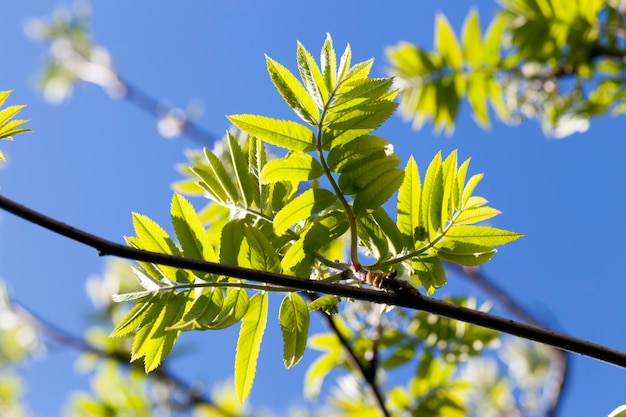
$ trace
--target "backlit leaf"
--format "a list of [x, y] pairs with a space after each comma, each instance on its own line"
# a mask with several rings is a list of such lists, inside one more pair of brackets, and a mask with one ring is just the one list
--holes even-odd
[[412, 155], [406, 165], [403, 182], [399, 189], [397, 207], [397, 224], [398, 228], [403, 235], [405, 246], [411, 249], [415, 247], [415, 243], [418, 241], [416, 231], [420, 225], [420, 210], [421, 184], [418, 167]]
[[190, 202], [184, 197], [179, 194], [175, 193], [172, 200], [171, 211], [172, 220], [176, 235], [181, 246], [185, 257], [200, 259], [211, 262], [217, 262], [217, 257], [209, 241], [207, 232]]
[[381, 206], [396, 192], [402, 183], [404, 176], [404, 171], [399, 169], [393, 169], [386, 172], [382, 175], [368, 183], [364, 188], [355, 195], [354, 199], [353, 208], [355, 215], [359, 215], [367, 210], [375, 209]]
[[411, 262], [411, 265], [415, 274], [429, 295], [432, 295], [436, 289], [443, 287], [447, 282], [445, 271], [439, 259], [435, 256], [428, 256], [426, 257], [421, 257]]
[[331, 36], [327, 33], [326, 39], [323, 46], [321, 53], [320, 62], [322, 71], [322, 75], [326, 85], [327, 91], [332, 91], [335, 89], [337, 82], [337, 66], [336, 55], [333, 46]]
[[299, 41], [297, 47], [297, 57], [298, 67], [305, 87], [320, 109], [325, 106], [329, 93], [325, 83], [324, 78], [317, 64], [312, 56], [304, 47]]
[[420, 224], [426, 228], [429, 237], [433, 239], [441, 227], [441, 212], [443, 193], [443, 181], [441, 153], [439, 151], [433, 159], [429, 166], [425, 175], [420, 202], [421, 204], [420, 213], [421, 219]]
[[254, 295], [250, 300], [250, 305], [246, 313], [243, 318], [238, 340], [235, 359], [235, 386], [238, 399], [242, 403], [246, 400], [252, 387], [255, 375], [259, 351], [266, 325], [268, 308], [268, 296], [266, 292], [262, 292]]
[[315, 102], [302, 85], [291, 72], [279, 63], [266, 56], [267, 68], [271, 78], [275, 86], [285, 101], [301, 119], [310, 124], [315, 124], [319, 116], [319, 110]]
[[243, 203], [245, 207], [250, 207], [255, 200], [252, 174], [250, 172], [247, 157], [242, 150], [236, 138], [229, 132], [227, 132], [227, 139], [229, 150], [229, 154], [234, 171], [238, 188], [239, 194], [243, 199]]
[[301, 221], [309, 218], [332, 205], [337, 199], [334, 193], [324, 189], [314, 188], [305, 191], [282, 208], [276, 215], [273, 222], [274, 232], [278, 235], [282, 234], [295, 224]]
[[492, 248], [492, 247], [463, 242], [445, 240], [436, 246], [438, 257], [443, 260], [466, 266], [476, 266], [481, 265], [489, 261], [498, 250]]
[[315, 150], [315, 138], [312, 131], [307, 127], [292, 121], [275, 119], [258, 115], [240, 114], [227, 117], [233, 124], [243, 131], [262, 140], [267, 143], [286, 148], [290, 150], [306, 152]]
[[443, 14], [437, 14], [435, 24], [436, 28], [435, 39], [435, 49], [439, 52], [446, 63], [456, 70], [460, 70], [463, 62], [462, 55], [459, 43], [449, 22]]
[[262, 183], [270, 183], [280, 181], [308, 181], [319, 177], [324, 173], [321, 164], [315, 159], [311, 155], [294, 152], [289, 154], [285, 157], [269, 161], [262, 170], [261, 179]]
[[446, 238], [452, 240], [486, 246], [494, 246], [503, 245], [515, 241], [524, 235], [517, 233], [504, 230], [487, 226], [478, 226], [454, 225], [447, 230], [446, 234]]
[[296, 293], [289, 293], [289, 295], [285, 296], [280, 306], [279, 315], [279, 319], [283, 340], [283, 355], [285, 367], [290, 368], [296, 365], [300, 360], [304, 353], [308, 336], [309, 324], [309, 311], [306, 302]]

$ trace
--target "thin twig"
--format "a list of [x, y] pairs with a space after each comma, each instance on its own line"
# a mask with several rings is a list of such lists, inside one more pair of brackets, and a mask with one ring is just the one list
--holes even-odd
[[349, 285], [306, 279], [280, 274], [209, 262], [201, 260], [141, 250], [115, 243], [58, 221], [0, 195], [0, 208], [47, 229], [93, 248], [102, 256], [106, 255], [226, 276], [288, 287], [301, 290], [310, 291], [418, 310], [491, 329], [538, 342], [564, 350], [574, 352], [622, 367], [626, 368], [626, 353], [597, 344], [532, 325], [456, 305], [404, 291], [400, 294], [367, 288], [361, 288]]
[[[453, 264], [447, 264], [448, 267], [460, 273], [488, 294], [491, 298], [496, 300], [499, 304], [514, 315], [530, 324], [541, 326], [547, 326], [542, 321], [536, 318], [529, 312], [509, 294], [499, 287], [491, 280], [487, 278], [480, 268], [472, 267], [463, 267]], [[556, 416], [568, 380], [569, 372], [569, 358], [568, 353], [558, 349], [554, 349], [552, 355], [551, 365], [546, 378], [545, 388], [546, 417], [552, 417]]]
[[[323, 319], [332, 332], [337, 338], [346, 353], [346, 360], [353, 369], [361, 375], [366, 384], [366, 388], [369, 392], [371, 398], [373, 398], [379, 411], [382, 416], [387, 417], [391, 416], [385, 406], [384, 400], [377, 383], [375, 379], [376, 375], [376, 367], [374, 363], [368, 367], [357, 357], [348, 340], [343, 335], [337, 326], [333, 317], [322, 311], [318, 310]], [[313, 293], [306, 293], [307, 297], [311, 300], [317, 299], [317, 295]]]

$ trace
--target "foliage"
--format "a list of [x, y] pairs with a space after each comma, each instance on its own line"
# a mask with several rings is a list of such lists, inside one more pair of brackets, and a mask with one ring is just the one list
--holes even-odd
[[[27, 120], [17, 120], [12, 118], [21, 111], [26, 106], [22, 105], [13, 105], [0, 110], [0, 139], [12, 140], [14, 135], [30, 131], [31, 130], [23, 127]], [[12, 92], [13, 91], [2, 91], [0, 94], [0, 108]], [[0, 160], [4, 162], [4, 154], [0, 151]]]
[[590, 118], [609, 113], [619, 116], [626, 108], [623, 89], [626, 52], [622, 28], [626, 9], [621, 1], [593, 0], [566, 4], [557, 0], [503, 0], [501, 11], [496, 14], [483, 34], [477, 10], [469, 11], [458, 37], [443, 14], [436, 17], [433, 51], [405, 42], [389, 48], [387, 54], [391, 64], [390, 74], [394, 75], [399, 92], [401, 112], [418, 128], [431, 119], [436, 130], [453, 131], [462, 99], [468, 100], [474, 118], [480, 126], [490, 127], [488, 102], [499, 120], [509, 123], [516, 123], [524, 119], [538, 119], [547, 135], [562, 137], [588, 129]]
[[[474, 192], [483, 174], [468, 175], [469, 160], [459, 161], [457, 152], [436, 156], [421, 174], [412, 156], [403, 167], [390, 142], [374, 133], [396, 110], [395, 97], [400, 98], [399, 110], [419, 127], [431, 119], [436, 130], [453, 130], [462, 100], [466, 98], [479, 125], [490, 126], [489, 105], [499, 120], [513, 124], [527, 118], [539, 118], [546, 133], [558, 137], [586, 128], [591, 116], [623, 112], [623, 2], [605, 1], [574, 2], [569, 6], [555, 0], [506, 0], [483, 34], [477, 11], [469, 12], [458, 38], [444, 15], [436, 18], [434, 50], [427, 51], [405, 42], [388, 49], [392, 78], [370, 78], [371, 60], [353, 64], [350, 46], [337, 58], [330, 36], [325, 40], [318, 64], [308, 50], [298, 43], [296, 58], [300, 80], [286, 67], [267, 56], [266, 63], [272, 83], [299, 120], [280, 120], [260, 115], [242, 114], [229, 116], [234, 127], [213, 150], [190, 151], [170, 207], [172, 234], [144, 215], [133, 213], [135, 235], [126, 242], [135, 248], [312, 279], [378, 287], [395, 274], [431, 295], [446, 284], [446, 262], [474, 268], [490, 260], [499, 246], [516, 240], [521, 235], [482, 224], [500, 213]], [[278, 321], [283, 339], [283, 363], [288, 369], [299, 363], [308, 347], [321, 353], [308, 368], [303, 387], [308, 397], [317, 400], [329, 375], [338, 376], [323, 415], [378, 415], [371, 387], [384, 387], [384, 408], [394, 415], [445, 416], [531, 414], [541, 409], [539, 394], [551, 372], [551, 351], [526, 343], [512, 343], [501, 339], [495, 332], [421, 312], [384, 307], [194, 271], [142, 262], [137, 266], [110, 265], [103, 277], [90, 280], [89, 294], [99, 302], [105, 322], [89, 331], [87, 340], [96, 350], [80, 359], [93, 370], [91, 393], [77, 393], [69, 399], [66, 415], [152, 415], [184, 408], [199, 416], [251, 415], [240, 403], [250, 394], [268, 315], [269, 292], [281, 293]], [[31, 24], [31, 34], [55, 44], [40, 81], [46, 97], [53, 102], [67, 98], [78, 81], [96, 83], [117, 99], [127, 93], [106, 51], [89, 38], [87, 14], [57, 14], [49, 25], [39, 21]], [[185, 404], [174, 401], [180, 393], [159, 381], [167, 371], [163, 363], [183, 331], [223, 329], [240, 324], [235, 362], [234, 387], [219, 388], [210, 401], [200, 401], [191, 392]], [[7, 403], [22, 416], [19, 383], [2, 374], [0, 409]], [[24, 346], [15, 347], [17, 327], [1, 332], [2, 352], [25, 354]], [[105, 358], [128, 358], [142, 359], [147, 376], [132, 367], [127, 371]], [[308, 335], [311, 311], [332, 325], [327, 333]], [[471, 298], [450, 298], [447, 302], [487, 311], [490, 307]], [[182, 194], [207, 197], [206, 206], [198, 212]], [[113, 304], [103, 294], [133, 305]], [[486, 352], [499, 347], [500, 359]], [[622, 415], [623, 406], [610, 415]], [[111, 320], [116, 323], [109, 339]], [[407, 383], [397, 384], [397, 374]]]
[[[158, 225], [143, 215], [133, 215], [136, 237], [127, 238], [128, 244], [136, 248], [313, 279], [361, 281], [379, 287], [385, 274], [400, 267], [414, 285], [422, 285], [430, 294], [447, 283], [442, 261], [474, 266], [488, 261], [496, 251], [494, 247], [516, 240], [522, 235], [474, 223], [492, 218], [500, 212], [487, 206], [484, 198], [472, 195], [482, 175], [467, 176], [469, 160], [458, 165], [456, 151], [444, 158], [437, 153], [421, 181], [418, 168], [412, 157], [403, 171], [390, 143], [371, 133], [395, 111], [391, 79], [367, 77], [373, 61], [352, 64], [350, 45], [338, 61], [329, 35], [322, 48], [320, 66], [300, 43], [297, 47], [297, 60], [302, 84], [290, 71], [267, 56], [267, 70], [279, 93], [305, 124], [255, 115], [230, 115], [229, 120], [246, 134], [241, 145], [231, 132], [225, 137], [229, 156], [221, 158], [208, 150], [186, 170], [211, 201], [229, 210], [229, 220], [221, 225], [220, 236], [212, 232], [211, 238], [190, 203], [178, 193], [172, 198], [171, 215], [177, 243]], [[244, 400], [250, 391], [267, 318], [269, 290], [286, 293], [280, 308], [279, 318], [284, 344], [284, 366], [293, 367], [302, 357], [308, 336], [309, 306], [299, 294], [287, 289], [140, 262], [133, 270], [143, 290], [117, 295], [116, 300], [137, 302], [112, 333], [113, 337], [134, 333], [132, 359], [144, 358], [146, 372], [155, 369], [170, 351], [182, 330], [222, 329], [242, 322], [235, 360], [235, 387], [240, 400]], [[381, 206], [398, 191], [398, 214], [395, 223]], [[348, 244], [349, 262], [329, 262], [344, 257], [341, 247], [331, 245], [346, 233], [350, 235]], [[287, 149], [285, 156], [271, 160], [267, 157], [265, 143]], [[364, 248], [375, 262], [363, 266], [357, 252]], [[412, 337], [403, 339], [404, 350], [408, 340], [421, 343]]]

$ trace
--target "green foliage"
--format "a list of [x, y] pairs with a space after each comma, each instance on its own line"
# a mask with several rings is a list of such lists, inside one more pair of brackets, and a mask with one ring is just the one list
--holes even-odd
[[559, 0], [507, 0], [501, 2], [502, 8], [482, 34], [478, 11], [472, 10], [468, 13], [458, 38], [445, 17], [441, 15], [436, 18], [433, 50], [426, 50], [405, 41], [388, 49], [387, 54], [400, 96], [400, 110], [418, 128], [431, 119], [436, 130], [444, 129], [449, 133], [453, 130], [461, 101], [466, 99], [478, 124], [486, 128], [490, 126], [488, 103], [493, 108], [498, 118], [507, 123], [516, 123], [524, 119], [539, 119], [547, 136], [562, 137], [588, 128], [590, 118], [608, 113], [619, 114], [623, 112], [626, 94], [623, 89], [626, 52], [614, 27], [618, 27], [624, 19], [624, 10], [617, 1], [595, 0], [566, 4]]
[[[12, 118], [16, 115], [26, 106], [23, 105], [13, 105], [0, 110], [0, 139], [13, 140], [13, 136], [22, 133], [32, 131], [22, 126], [28, 121], [26, 120], [17, 120]], [[0, 108], [12, 92], [13, 91], [0, 91]], [[0, 151], [0, 162], [5, 160], [3, 153]]]
[[[133, 214], [136, 237], [127, 237], [128, 244], [136, 248], [311, 279], [339, 280], [349, 276], [379, 287], [383, 271], [404, 270], [404, 278], [432, 293], [446, 283], [442, 260], [472, 266], [487, 262], [497, 250], [492, 247], [512, 242], [522, 235], [477, 223], [499, 214], [484, 198], [472, 195], [482, 175], [475, 175], [466, 180], [469, 160], [458, 166], [456, 150], [444, 159], [438, 153], [427, 169], [422, 182], [413, 157], [403, 170], [400, 159], [388, 141], [372, 133], [396, 110], [391, 78], [368, 78], [372, 60], [352, 65], [349, 45], [338, 61], [329, 35], [322, 46], [320, 66], [300, 43], [296, 55], [301, 81], [284, 66], [266, 57], [268, 71], [276, 89], [302, 122], [249, 114], [229, 116], [230, 121], [244, 133], [228, 132], [220, 149], [190, 154], [190, 164], [180, 170], [190, 178], [178, 184], [178, 190], [192, 194], [203, 193], [212, 203], [199, 215], [185, 198], [175, 193], [170, 209], [176, 240], [145, 215]], [[323, 296], [308, 303], [298, 294], [285, 288], [262, 285], [231, 278], [140, 262], [133, 271], [142, 290], [114, 296], [117, 301], [135, 301], [135, 305], [118, 324], [111, 335], [122, 336], [133, 333], [132, 359], [144, 358], [146, 372], [155, 369], [165, 358], [182, 331], [223, 329], [241, 322], [235, 358], [234, 382], [238, 400], [245, 401], [251, 389], [268, 313], [268, 292], [285, 292], [278, 318], [282, 334], [284, 364], [288, 369], [300, 361], [307, 345], [310, 312], [318, 310], [334, 315], [339, 309], [337, 296]], [[326, 374], [337, 365], [343, 348], [336, 340], [319, 344], [314, 337], [308, 343], [328, 351], [309, 368], [306, 389], [315, 396]], [[449, 348], [441, 354], [460, 355], [457, 337], [473, 346], [489, 344], [492, 332], [469, 331], [446, 333]], [[382, 206], [398, 191], [398, 213], [395, 222]], [[267, 154], [266, 143], [287, 150], [282, 158]], [[372, 265], [363, 265], [358, 255], [362, 247], [375, 259]], [[405, 336], [415, 344], [402, 346], [400, 356], [422, 344], [413, 337]], [[367, 343], [357, 335], [356, 353], [365, 355]], [[457, 60], [454, 47], [446, 52], [447, 60]], [[461, 353], [472, 355], [476, 347]], [[422, 325], [421, 332], [433, 333]], [[384, 348], [396, 349], [393, 343]]]

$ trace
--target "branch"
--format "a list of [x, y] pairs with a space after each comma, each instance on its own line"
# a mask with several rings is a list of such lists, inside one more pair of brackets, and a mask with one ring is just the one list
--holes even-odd
[[[475, 284], [510, 312], [522, 320], [534, 325], [542, 325], [540, 320], [537, 319], [512, 297], [490, 280], [481, 272], [480, 268], [474, 267], [462, 267], [455, 264], [448, 264], [447, 266], [467, 277]], [[552, 358], [545, 384], [546, 417], [553, 417], [557, 415], [557, 411], [561, 403], [563, 392], [568, 380], [569, 370], [569, 358], [567, 352], [555, 348], [552, 352]]]
[[421, 296], [417, 292], [401, 290], [397, 293], [357, 287], [349, 285], [306, 279], [280, 274], [250, 269], [136, 249], [115, 243], [71, 226], [51, 218], [0, 195], [0, 208], [51, 231], [96, 249], [100, 256], [109, 255], [123, 258], [243, 279], [292, 288], [299, 290], [310, 291], [384, 304], [419, 310], [531, 340], [564, 350], [580, 354], [622, 367], [626, 369], [626, 353], [597, 344], [532, 325]]
[[[384, 399], [375, 380], [376, 372], [375, 363], [366, 368], [361, 360], [357, 357], [348, 340], [346, 339], [338, 328], [333, 317], [320, 310], [318, 311], [330, 329], [337, 338], [343, 347], [346, 354], [346, 359], [350, 366], [362, 376], [365, 382], [371, 398], [375, 401], [376, 405], [382, 416], [386, 417], [390, 417], [389, 411], [385, 407]], [[317, 294], [307, 293], [307, 297], [311, 300], [317, 299]]]

